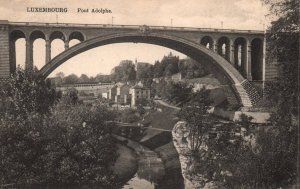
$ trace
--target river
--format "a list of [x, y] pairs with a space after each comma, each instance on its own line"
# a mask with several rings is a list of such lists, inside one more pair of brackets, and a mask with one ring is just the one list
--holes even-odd
[[[178, 155], [176, 157], [176, 152], [172, 142], [166, 145], [162, 148], [157, 150], [158, 151], [160, 150], [168, 153], [168, 159], [165, 157], [162, 158], [159, 156], [160, 154], [144, 146], [137, 142], [127, 139], [127, 146], [135, 150], [138, 156], [138, 169], [136, 173], [121, 189], [184, 189], [183, 180], [182, 176], [179, 162]], [[120, 136], [115, 136], [120, 139]]]

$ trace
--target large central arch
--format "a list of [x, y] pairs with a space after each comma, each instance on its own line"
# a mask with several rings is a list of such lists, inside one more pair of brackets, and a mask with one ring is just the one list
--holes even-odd
[[168, 35], [158, 32], [146, 32], [136, 31], [138, 32], [119, 33], [96, 37], [82, 42], [66, 50], [54, 58], [39, 71], [39, 74], [45, 78], [55, 69], [66, 61], [76, 55], [93, 48], [109, 44], [125, 42], [144, 43], [153, 44], [170, 48], [182, 53], [192, 58], [197, 61], [204, 60], [203, 63], [219, 81], [222, 85], [230, 104], [240, 105], [246, 107], [251, 107], [255, 102], [250, 98], [249, 94], [255, 90], [247, 80], [226, 60], [223, 57], [199, 44], [173, 35]]

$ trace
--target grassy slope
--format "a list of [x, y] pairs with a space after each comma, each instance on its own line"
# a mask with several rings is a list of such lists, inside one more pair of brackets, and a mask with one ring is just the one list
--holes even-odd
[[149, 121], [151, 126], [155, 128], [159, 128], [163, 129], [172, 130], [175, 124], [178, 120], [177, 116], [176, 115], [178, 111], [179, 110], [177, 110], [160, 105], [157, 106], [162, 109], [162, 112], [156, 111], [151, 113], [147, 116], [145, 118], [145, 122]]

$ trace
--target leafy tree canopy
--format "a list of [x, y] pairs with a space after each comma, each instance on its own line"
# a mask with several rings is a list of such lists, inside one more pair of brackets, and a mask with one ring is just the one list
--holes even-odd
[[60, 94], [54, 90], [51, 86], [50, 82], [41, 77], [37, 75], [38, 70], [36, 68], [32, 71], [25, 71], [18, 67], [16, 71], [3, 85], [0, 89], [1, 99], [4, 106], [3, 112], [13, 115], [14, 117], [19, 116], [25, 116], [29, 113], [34, 112], [42, 114], [48, 113], [52, 105], [60, 98]]
[[289, 119], [288, 123], [291, 123], [292, 116], [298, 115], [297, 104], [299, 105], [298, 91], [299, 87], [299, 71], [298, 67], [299, 59], [299, 0], [263, 0], [263, 2], [269, 5], [271, 14], [275, 19], [267, 32], [267, 38], [269, 58], [268, 62], [278, 62], [279, 70], [278, 78], [268, 86], [270, 91], [268, 97], [274, 102], [278, 112], [278, 116], [282, 115], [284, 119]]
[[136, 75], [135, 66], [131, 60], [124, 60], [120, 62], [120, 64], [113, 69], [111, 75], [112, 80], [117, 81], [123, 81], [121, 82], [131, 81], [136, 79]]

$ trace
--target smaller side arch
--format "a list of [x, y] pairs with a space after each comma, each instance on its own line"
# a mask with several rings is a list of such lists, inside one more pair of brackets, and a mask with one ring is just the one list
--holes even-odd
[[77, 31], [72, 32], [69, 36], [69, 41], [74, 40], [72, 39], [76, 39], [80, 41], [81, 42], [85, 41], [86, 39], [85, 35], [81, 32]]
[[45, 40], [46, 39], [46, 35], [44, 34], [45, 33], [39, 30], [34, 30], [36, 31], [32, 31], [29, 36], [30, 40], [34, 41], [35, 40], [40, 38]]
[[20, 30], [13, 30], [12, 32], [11, 30], [9, 37], [10, 35], [10, 40], [16, 41], [17, 40], [21, 38], [26, 38], [26, 36], [24, 32]]
[[25, 39], [26, 41], [26, 35], [23, 31], [19, 30], [14, 30], [9, 33], [9, 54], [10, 60], [9, 58], [10, 73], [14, 73], [16, 69], [17, 62], [16, 57], [17, 54], [16, 49], [16, 41], [19, 39]]
[[230, 62], [230, 39], [227, 37], [223, 36], [224, 37], [220, 37], [218, 40], [217, 45], [218, 49], [217, 50], [218, 54], [219, 54], [223, 57]]
[[67, 37], [66, 36], [63, 32], [59, 31], [53, 31], [50, 35], [50, 41], [53, 41], [55, 39], [60, 39], [64, 41], [65, 41]]
[[[43, 57], [46, 55], [36, 54], [37, 53], [38, 53], [37, 49], [35, 45], [36, 40], [41, 39], [42, 39], [43, 42], [42, 42], [44, 46], [46, 43], [46, 35], [43, 31], [37, 30], [35, 30], [30, 33], [29, 40], [31, 48], [30, 53], [31, 54], [30, 61], [32, 65], [38, 67], [39, 64], [38, 63], [42, 55]], [[40, 51], [39, 53], [41, 53]]]
[[[50, 33], [48, 45], [46, 46], [50, 46], [47, 49], [46, 61], [46, 65], [51, 59], [51, 58], [55, 56], [57, 52], [53, 50], [53, 46], [55, 41], [53, 40], [59, 40], [59, 47], [60, 46], [62, 41], [62, 45], [64, 46], [64, 49], [68, 49], [69, 47], [69, 42], [66, 34], [60, 31], [54, 31]], [[59, 48], [55, 48], [56, 51]], [[56, 41], [56, 45], [57, 43], [58, 41]], [[59, 50], [62, 51], [64, 50]]]
[[235, 39], [234, 44], [234, 64], [236, 69], [245, 77], [247, 77], [247, 75], [245, 71], [246, 69], [247, 56], [246, 47], [247, 43], [246, 39], [242, 37], [239, 37]]
[[209, 36], [205, 36], [201, 38], [200, 43], [200, 44], [205, 46], [207, 48], [213, 50], [213, 38]]

